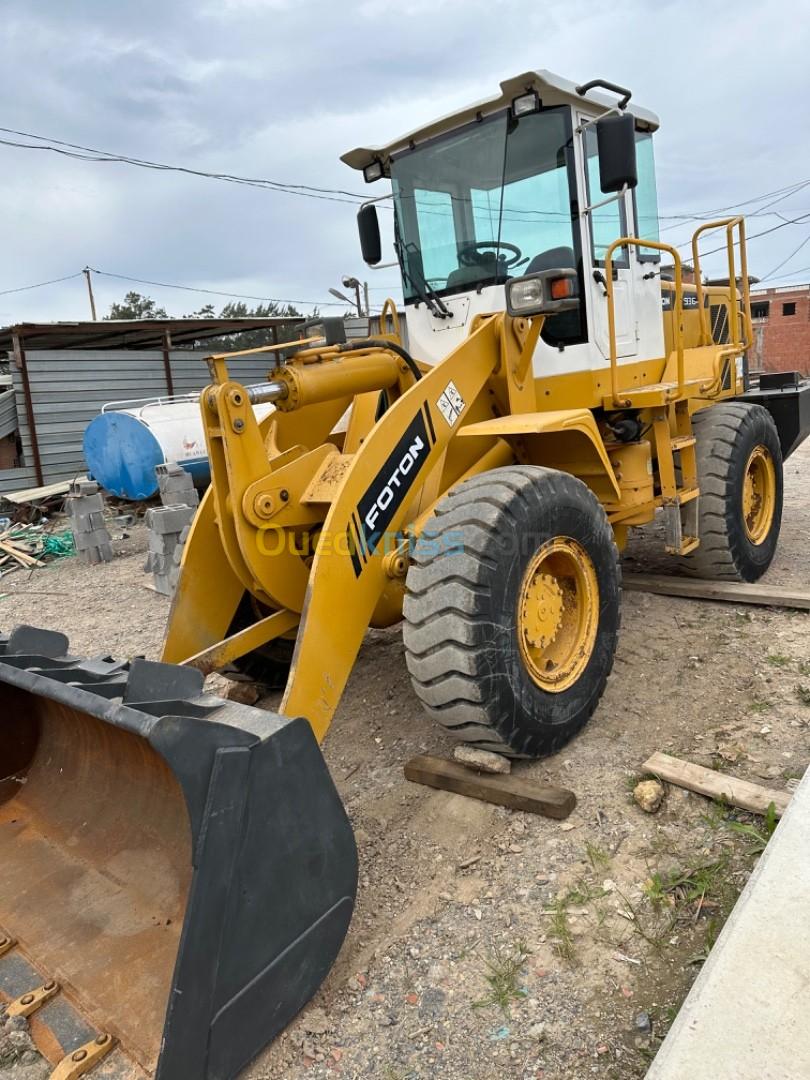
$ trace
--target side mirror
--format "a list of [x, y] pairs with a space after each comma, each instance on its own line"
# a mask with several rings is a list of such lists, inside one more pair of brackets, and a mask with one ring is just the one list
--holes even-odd
[[596, 127], [601, 189], [605, 194], [619, 192], [626, 185], [633, 189], [638, 183], [634, 118], [626, 113], [618, 116], [613, 115], [602, 118], [596, 122]]
[[358, 227], [362, 257], [367, 264], [371, 266], [377, 265], [381, 260], [382, 255], [380, 231], [376, 207], [374, 204], [368, 204], [361, 207], [357, 216]]

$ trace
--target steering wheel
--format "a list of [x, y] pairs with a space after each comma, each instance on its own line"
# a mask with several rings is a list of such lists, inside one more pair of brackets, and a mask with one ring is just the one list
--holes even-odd
[[[483, 264], [486, 260], [481, 251], [488, 249], [495, 249], [497, 261], [501, 269], [508, 269], [518, 264], [522, 257], [522, 251], [514, 244], [492, 240], [486, 241], [469, 242], [460, 246], [458, 250], [458, 260], [460, 265], [470, 267]], [[507, 258], [499, 252], [504, 249], [513, 253], [511, 258]]]

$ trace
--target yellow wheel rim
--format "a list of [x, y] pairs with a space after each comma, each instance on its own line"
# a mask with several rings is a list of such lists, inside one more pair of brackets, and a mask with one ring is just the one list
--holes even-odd
[[530, 561], [522, 581], [517, 606], [517, 633], [521, 655], [529, 675], [538, 687], [549, 692], [562, 692], [574, 684], [584, 671], [592, 654], [597, 635], [599, 611], [599, 586], [593, 562], [581, 544], [569, 537], [557, 537], [542, 545]]
[[761, 545], [770, 533], [774, 518], [776, 503], [776, 472], [772, 456], [768, 448], [760, 444], [753, 448], [746, 465], [743, 486], [743, 515], [746, 534], [750, 542], [755, 545]]

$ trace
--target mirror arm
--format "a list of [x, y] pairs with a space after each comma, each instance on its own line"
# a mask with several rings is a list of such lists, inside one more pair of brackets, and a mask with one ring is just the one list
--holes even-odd
[[585, 216], [595, 209], [605, 206], [624, 197], [628, 189], [628, 185], [624, 184], [620, 191], [600, 201], [582, 208], [580, 212], [581, 217]]

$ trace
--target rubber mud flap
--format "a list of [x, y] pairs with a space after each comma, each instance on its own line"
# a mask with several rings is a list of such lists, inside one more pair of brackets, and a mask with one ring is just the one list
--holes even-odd
[[10, 997], [28, 982], [58, 976], [63, 990], [40, 1014], [74, 1011], [77, 1023], [53, 1024], [46, 1040], [53, 1058], [76, 1049], [70, 1040], [94, 1031], [111, 1033], [121, 1044], [108, 1056], [110, 1075], [168, 1080], [229, 1080], [276, 1037], [318, 989], [338, 954], [351, 920], [357, 883], [357, 855], [352, 829], [308, 723], [203, 695], [199, 672], [140, 660], [120, 664], [106, 657], [83, 661], [69, 655], [65, 638], [24, 626], [0, 641], [0, 929], [18, 943], [0, 958], [0, 997]]

